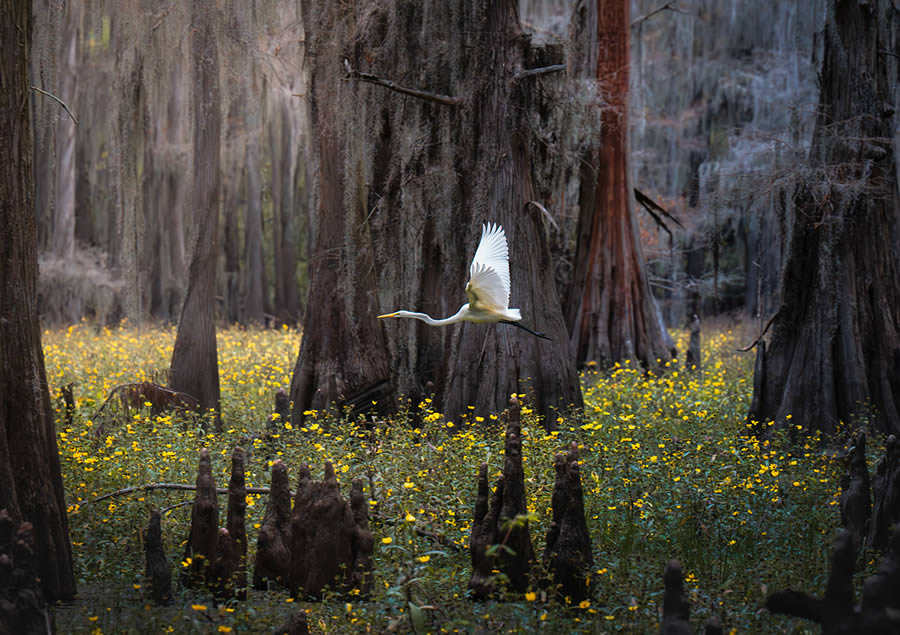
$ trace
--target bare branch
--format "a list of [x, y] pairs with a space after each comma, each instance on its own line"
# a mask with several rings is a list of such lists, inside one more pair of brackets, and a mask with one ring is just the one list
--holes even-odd
[[664, 230], [672, 240], [672, 233], [665, 223], [655, 211], [654, 212], [655, 203], [647, 197], [636, 188], [634, 188], [634, 191], [637, 202], [640, 203], [660, 228]]
[[679, 220], [641, 191], [635, 187], [633, 189], [636, 199], [654, 218], [668, 232], [668, 228], [657, 217], [654, 211], [678, 225], [683, 231], [685, 228]]
[[35, 86], [30, 86], [31, 89], [37, 92], [47, 96], [58, 102], [63, 107], [70, 117], [77, 127], [78, 123], [76, 118], [67, 105], [58, 97], [46, 91]]
[[778, 316], [779, 312], [776, 312], [769, 320], [766, 324], [762, 331], [759, 335], [752, 343], [745, 347], [741, 348], [737, 348], [738, 351], [743, 352], [748, 352], [758, 344], [762, 338], [766, 333], [771, 326], [777, 316]]
[[557, 64], [549, 66], [523, 70], [516, 74], [515, 78], [518, 79], [552, 73], [564, 71], [567, 69], [566, 64]]
[[438, 94], [426, 91], [408, 88], [396, 84], [392, 81], [386, 80], [373, 74], [363, 73], [352, 68], [345, 58], [344, 63], [345, 71], [349, 77], [365, 82], [382, 86], [394, 91], [407, 95], [428, 101], [450, 106], [457, 106], [463, 103], [462, 98]]
[[686, 14], [688, 13], [678, 7], [673, 7], [671, 6], [676, 0], [668, 0], [668, 1], [644, 15], [636, 18], [631, 22], [630, 26], [633, 27], [648, 19], [656, 14], [666, 10], [668, 10], [679, 13]]
[[547, 208], [537, 201], [531, 200], [526, 203], [525, 206], [532, 205], [538, 209], [539, 211], [543, 213], [545, 219], [558, 231], [560, 230], [559, 226]]

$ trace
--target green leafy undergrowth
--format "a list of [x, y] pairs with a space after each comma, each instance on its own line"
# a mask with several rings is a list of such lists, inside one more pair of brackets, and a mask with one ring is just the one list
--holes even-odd
[[[175, 332], [170, 328], [95, 328], [84, 324], [42, 334], [51, 393], [74, 381], [78, 407], [70, 424], [58, 399], [58, 438], [79, 589], [80, 601], [57, 611], [62, 632], [267, 632], [299, 608], [306, 609], [313, 632], [428, 631], [652, 632], [659, 628], [664, 563], [672, 557], [682, 561], [695, 623], [717, 614], [728, 630], [756, 633], [808, 628], [803, 622], [772, 617], [762, 608], [766, 592], [787, 587], [821, 593], [826, 576], [829, 545], [837, 526], [840, 464], [809, 444], [790, 448], [779, 440], [757, 441], [744, 424], [752, 381], [752, 356], [735, 352], [737, 338], [727, 329], [704, 339], [703, 373], [687, 373], [673, 363], [654, 375], [626, 363], [603, 373], [589, 367], [583, 376], [585, 413], [557, 419], [549, 433], [528, 407], [531, 395], [521, 394], [527, 503], [536, 554], [543, 553], [554, 483], [553, 456], [574, 441], [579, 447], [587, 520], [595, 555], [591, 599], [576, 605], [554, 602], [536, 581], [528, 593], [479, 604], [468, 598], [469, 542], [479, 463], [487, 461], [493, 482], [503, 461], [503, 417], [443, 416], [429, 403], [399, 403], [396, 418], [359, 425], [309, 411], [301, 428], [279, 420], [275, 437], [264, 437], [276, 387], [288, 385], [300, 338], [298, 331], [230, 329], [218, 333], [223, 432], [205, 433], [202, 420], [150, 415], [148, 407], [115, 419], [96, 413], [108, 394], [118, 384], [158, 379], [170, 361]], [[177, 584], [190, 517], [191, 492], [142, 488], [95, 500], [116, 491], [154, 483], [194, 484], [199, 447], [210, 448], [217, 485], [227, 487], [231, 449], [238, 444], [248, 450], [247, 486], [268, 487], [270, 465], [280, 457], [287, 465], [293, 482], [303, 461], [321, 478], [323, 461], [332, 461], [345, 494], [355, 476], [364, 479], [375, 539], [373, 594], [368, 598], [332, 595], [318, 603], [292, 602], [284, 591], [252, 592], [249, 601], [217, 608], [210, 598]], [[152, 508], [163, 509], [163, 537], [176, 574], [175, 603], [160, 609], [149, 604], [141, 534]], [[266, 501], [264, 493], [247, 495], [251, 562]], [[225, 497], [220, 498], [220, 522], [224, 523]]]

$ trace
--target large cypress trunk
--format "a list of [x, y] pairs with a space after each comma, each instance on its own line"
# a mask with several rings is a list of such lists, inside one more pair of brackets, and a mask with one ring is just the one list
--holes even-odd
[[194, 3], [192, 35], [195, 115], [193, 138], [194, 184], [193, 201], [195, 223], [187, 293], [179, 322], [172, 359], [170, 384], [172, 389], [190, 394], [198, 399], [202, 409], [215, 409], [216, 427], [220, 426], [220, 391], [216, 339], [216, 283], [220, 178], [220, 134], [221, 118], [218, 92], [218, 57], [215, 33], [216, 6], [212, 1], [201, 2]]
[[[330, 195], [325, 186], [325, 143], [320, 158], [320, 236], [334, 235], [336, 241], [329, 246], [320, 242], [311, 264], [311, 286], [303, 348], [317, 340], [328, 341], [342, 351], [343, 374], [351, 367], [362, 368], [362, 355], [389, 355], [390, 369], [368, 374], [367, 383], [388, 377], [396, 391], [417, 401], [433, 383], [436, 404], [453, 420], [473, 406], [478, 414], [499, 413], [513, 392], [528, 392], [538, 412], [555, 421], [558, 411], [582, 404], [580, 389], [570, 353], [550, 263], [543, 214], [529, 202], [536, 199], [529, 148], [529, 111], [535, 103], [535, 77], [520, 72], [549, 63], [521, 31], [515, 3], [461, 0], [415, 3], [380, 0], [368, 4], [362, 14], [330, 16], [341, 28], [325, 20], [326, 11], [309, 12], [319, 20], [312, 25], [317, 126], [330, 122], [329, 139], [334, 142], [340, 191]], [[512, 306], [522, 308], [523, 323], [554, 338], [551, 343], [503, 324], [464, 324], [438, 328], [411, 320], [374, 321], [375, 315], [404, 308], [446, 318], [467, 301], [464, 291], [471, 260], [485, 222], [501, 223], [509, 239]], [[365, 275], [354, 280], [356, 301], [349, 316], [315, 317], [350, 280], [351, 262]], [[356, 222], [345, 230], [325, 228], [326, 196], [341, 201]], [[345, 58], [354, 79], [358, 70], [422, 91], [413, 96], [361, 81], [343, 81]], [[319, 97], [326, 77], [338, 95], [327, 113]], [[353, 330], [366, 334], [362, 348], [351, 347]], [[318, 287], [317, 276], [332, 276], [335, 284]], [[324, 377], [307, 391], [324, 390]], [[341, 265], [316, 261], [326, 257]]]
[[888, 52], [896, 44], [898, 23], [897, 11], [886, 1], [835, 0], [830, 3], [826, 25], [820, 101], [808, 172], [796, 195], [791, 240], [782, 279], [782, 303], [775, 316], [771, 338], [761, 363], [757, 364], [755, 404], [748, 417], [756, 421], [775, 420], [775, 429], [791, 424], [830, 435], [859, 416], [866, 416], [877, 430], [900, 434], [900, 226], [900, 206], [894, 150], [891, 145], [896, 116], [892, 119], [897, 82], [897, 59]]
[[584, 3], [576, 18], [578, 56], [573, 60], [575, 76], [594, 74], [603, 97], [600, 138], [589, 144], [582, 158], [574, 273], [565, 309], [570, 340], [579, 365], [592, 361], [607, 366], [624, 359], [637, 359], [645, 366], [654, 367], [668, 355], [648, 282], [635, 213], [628, 159], [628, 104], [630, 27], [629, 3], [618, 0], [598, 0]]
[[[364, 204], [348, 186], [347, 161], [343, 146], [353, 141], [342, 134], [340, 114], [342, 84], [338, 57], [321, 54], [314, 58], [310, 80], [311, 108], [314, 154], [318, 162], [318, 197], [317, 220], [310, 266], [310, 283], [303, 337], [292, 380], [293, 420], [301, 421], [304, 412], [357, 403], [367, 410], [371, 401], [378, 401], [388, 383], [388, 366], [383, 336], [375, 320], [376, 310], [372, 290], [375, 284], [372, 262], [371, 234], [367, 224]], [[316, 25], [305, 24], [314, 49], [321, 47], [329, 51], [346, 34], [337, 5], [326, 1], [318, 12]], [[312, 15], [307, 4], [304, 16]]]
[[0, 336], [0, 509], [7, 509], [14, 522], [33, 522], [38, 572], [43, 589], [50, 600], [72, 597], [76, 592], [54, 420], [47, 384], [37, 311], [37, 234], [34, 209], [30, 110], [22, 105], [29, 99], [28, 56], [31, 46], [31, 2], [27, 0], [1, 0], [0, 5], [0, 72], [3, 78], [3, 88], [0, 92], [0, 227]]

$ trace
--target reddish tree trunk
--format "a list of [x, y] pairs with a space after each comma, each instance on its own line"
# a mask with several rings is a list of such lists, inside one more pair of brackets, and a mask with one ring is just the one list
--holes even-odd
[[[605, 367], [624, 359], [637, 359], [645, 366], [655, 366], [668, 355], [650, 291], [641, 249], [628, 164], [628, 103], [630, 27], [629, 3], [618, 0], [596, 0], [596, 16], [591, 5], [580, 17], [579, 28], [583, 30], [582, 61], [576, 65], [575, 74], [594, 72], [605, 103], [601, 111], [601, 139], [583, 157], [574, 274], [565, 308], [570, 341], [578, 364], [594, 361]], [[597, 66], [589, 67], [594, 58]]]
[[32, 171], [31, 119], [27, 104], [29, 97], [28, 62], [32, 34], [31, 2], [27, 0], [1, 0], [0, 5], [0, 74], [3, 86], [0, 92], [0, 228], [0, 348], [0, 509], [7, 509], [15, 524], [25, 521], [32, 523], [37, 569], [43, 591], [50, 600], [72, 597], [75, 592], [71, 550], [53, 412], [48, 391], [37, 311], [37, 232], [35, 222]]

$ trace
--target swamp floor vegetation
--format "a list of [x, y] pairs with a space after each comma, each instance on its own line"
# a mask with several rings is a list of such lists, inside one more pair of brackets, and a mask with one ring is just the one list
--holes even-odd
[[[479, 463], [487, 461], [492, 483], [502, 467], [503, 421], [479, 416], [446, 417], [428, 403], [401, 403], [399, 416], [364, 427], [311, 411], [302, 429], [280, 420], [277, 436], [263, 436], [277, 387], [288, 386], [301, 335], [295, 330], [227, 329], [218, 333], [223, 432], [208, 435], [196, 421], [139, 409], [115, 421], [92, 418], [111, 390], [120, 384], [164, 379], [176, 335], [173, 328], [96, 328], [85, 323], [42, 334], [51, 396], [72, 382], [78, 406], [69, 424], [61, 399], [56, 399], [58, 437], [80, 595], [76, 601], [55, 610], [58, 631], [81, 633], [158, 632], [270, 632], [300, 608], [307, 610], [311, 632], [543, 632], [554, 633], [655, 632], [659, 629], [665, 561], [674, 557], [682, 562], [695, 626], [718, 614], [727, 632], [804, 632], [813, 625], [768, 614], [763, 607], [767, 592], [787, 588], [822, 593], [832, 537], [839, 523], [840, 475], [844, 466], [811, 443], [789, 447], [778, 439], [758, 441], [744, 424], [751, 391], [753, 356], [735, 349], [753, 338], [725, 328], [705, 331], [701, 373], [687, 373], [674, 363], [659, 374], [647, 374], [627, 363], [603, 373], [590, 368], [583, 374], [584, 416], [558, 419], [549, 434], [528, 408], [529, 394], [521, 395], [527, 503], [535, 552], [541, 555], [549, 523], [554, 477], [553, 456], [574, 441], [579, 446], [587, 522], [595, 556], [591, 598], [577, 605], [555, 602], [536, 582], [528, 593], [481, 604], [468, 599], [467, 585], [471, 574], [468, 550]], [[345, 495], [354, 476], [365, 482], [375, 539], [373, 594], [368, 598], [335, 595], [316, 603], [292, 602], [284, 589], [251, 592], [248, 601], [216, 606], [211, 597], [181, 587], [177, 580], [189, 527], [191, 491], [141, 490], [93, 501], [116, 490], [152, 483], [195, 483], [199, 448], [209, 448], [218, 487], [228, 486], [231, 449], [238, 444], [247, 450], [247, 487], [267, 487], [272, 461], [283, 459], [293, 483], [304, 461], [320, 479], [324, 460], [332, 460]], [[175, 601], [169, 608], [152, 606], [145, 578], [142, 534], [152, 508], [163, 509], [163, 538], [175, 575]], [[248, 494], [247, 522], [251, 564], [266, 494]], [[875, 439], [869, 456], [880, 457], [882, 440]], [[681, 333], [678, 350], [686, 350], [686, 334]]]

